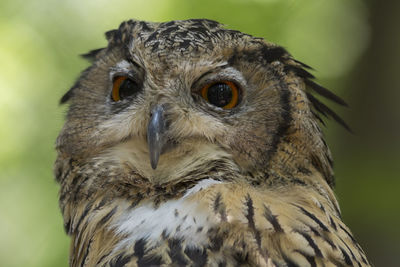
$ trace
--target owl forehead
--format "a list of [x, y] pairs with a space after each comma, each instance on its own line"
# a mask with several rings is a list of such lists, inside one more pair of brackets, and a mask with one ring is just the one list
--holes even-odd
[[[136, 24], [135, 33], [136, 31], [140, 41], [147, 48], [151, 49], [153, 52], [162, 48], [168, 49], [169, 48], [179, 52], [195, 49], [215, 49], [215, 45], [220, 46], [225, 42], [226, 43], [241, 39], [245, 36], [250, 36], [237, 31], [226, 29], [220, 24], [214, 21], [208, 20], [187, 20], [183, 21], [173, 21], [156, 24], [149, 24], [143, 21]], [[145, 25], [154, 25], [153, 29]]]
[[260, 38], [256, 38], [238, 31], [226, 29], [220, 24], [214, 21], [202, 19], [192, 19], [194, 20], [173, 21], [162, 23], [153, 23], [133, 20], [123, 23], [114, 35], [114, 39], [120, 39], [129, 49], [131, 54], [137, 54], [145, 60], [153, 62], [172, 64], [178, 59], [189, 60], [205, 59], [206, 56], [211, 60], [218, 56], [217, 60], [231, 55], [233, 50], [246, 46], [249, 42], [261, 44]]

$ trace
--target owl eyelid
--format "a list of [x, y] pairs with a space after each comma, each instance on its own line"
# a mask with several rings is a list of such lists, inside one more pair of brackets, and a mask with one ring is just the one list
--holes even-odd
[[129, 79], [137, 83], [138, 84], [142, 84], [143, 82], [143, 76], [139, 71], [132, 69], [121, 69], [117, 67], [112, 67], [110, 70], [110, 78], [109, 80], [111, 85], [111, 89], [112, 89], [112, 85], [115, 79], [121, 76], [127, 77]]
[[208, 71], [199, 76], [192, 86], [193, 93], [199, 93], [204, 86], [208, 84], [221, 82], [222, 81], [226, 81], [234, 83], [237, 86], [241, 93], [243, 93], [245, 89], [247, 84], [246, 79], [242, 75], [240, 71], [228, 65], [224, 65], [217, 68]]
[[134, 61], [130, 59], [126, 60], [124, 60], [116, 64], [115, 66], [111, 67], [109, 72], [110, 74], [110, 81], [112, 82], [115, 78], [116, 77], [121, 76], [125, 76], [134, 81], [138, 83], [141, 83], [144, 75], [142, 67]]
[[123, 77], [127, 77], [127, 79], [129, 79], [137, 83], [141, 83], [141, 79], [138, 79], [137, 75], [133, 75], [135, 74], [131, 72], [128, 73], [124, 72], [116, 72], [111, 75], [111, 79], [110, 80], [112, 84], [116, 78], [123, 76]]
[[197, 94], [199, 94], [204, 87], [208, 85], [213, 85], [213, 84], [229, 82], [233, 83], [237, 88], [239, 92], [240, 96], [242, 95], [244, 90], [243, 89], [242, 83], [241, 83], [235, 79], [230, 78], [222, 76], [216, 76], [218, 77], [214, 77], [205, 79], [199, 83], [195, 85], [193, 92]]

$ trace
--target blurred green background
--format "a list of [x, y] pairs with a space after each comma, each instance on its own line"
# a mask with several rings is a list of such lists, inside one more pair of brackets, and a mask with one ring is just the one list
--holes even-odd
[[232, 28], [265, 38], [284, 46], [298, 59], [314, 67], [318, 81], [346, 99], [352, 108], [346, 109], [332, 105], [351, 125], [355, 133], [351, 135], [334, 123], [329, 123], [325, 130], [336, 162], [337, 194], [343, 213], [344, 220], [350, 227], [375, 266], [398, 266], [398, 256], [400, 252], [400, 84], [399, 76], [400, 63], [400, 1], [381, 1], [339, 0], [192, 0], [98, 1], [4, 0], [0, 2], [0, 232], [0, 266], [67, 266], [69, 241], [63, 230], [61, 215], [58, 206], [58, 186], [53, 179], [52, 165], [55, 158], [54, 141], [62, 125], [66, 107], [58, 105], [58, 100], [71, 85], [80, 71], [89, 64], [76, 55], [107, 45], [102, 33], [118, 26], [121, 21], [132, 18], [154, 21], [194, 18], [207, 18], [217, 20]]

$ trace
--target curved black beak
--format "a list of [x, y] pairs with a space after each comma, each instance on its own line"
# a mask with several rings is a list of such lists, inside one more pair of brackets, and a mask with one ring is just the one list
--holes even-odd
[[159, 158], [159, 157], [166, 142], [166, 138], [165, 134], [166, 128], [164, 109], [162, 105], [156, 105], [152, 110], [150, 119], [147, 130], [147, 139], [150, 158], [151, 167], [156, 170]]

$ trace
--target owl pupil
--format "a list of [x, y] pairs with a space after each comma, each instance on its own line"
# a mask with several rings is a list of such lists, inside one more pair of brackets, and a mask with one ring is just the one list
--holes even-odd
[[132, 96], [141, 90], [138, 84], [132, 80], [130, 79], [125, 79], [120, 86], [119, 91], [120, 98], [123, 99]]
[[224, 83], [219, 83], [212, 85], [208, 90], [207, 96], [210, 103], [218, 107], [223, 107], [230, 103], [232, 99], [232, 90], [230, 86]]

